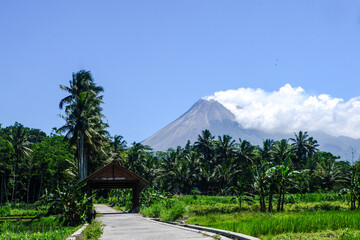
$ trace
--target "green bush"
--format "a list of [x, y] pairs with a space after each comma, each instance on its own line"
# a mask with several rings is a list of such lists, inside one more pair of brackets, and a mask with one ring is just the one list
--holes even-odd
[[10, 215], [11, 211], [11, 209], [10, 205], [7, 204], [3, 206], [0, 208], [0, 215], [1, 217]]
[[164, 211], [161, 211], [160, 216], [161, 219], [168, 222], [175, 221], [183, 217], [185, 217], [184, 216], [186, 212], [186, 208], [185, 204], [179, 201], [176, 201], [174, 205]]
[[180, 201], [176, 198], [171, 198], [169, 199], [164, 199], [155, 203], [154, 203], [149, 207], [143, 207], [141, 208], [141, 212], [145, 217], [159, 218], [164, 221], [175, 221], [185, 216], [186, 213], [188, 212], [185, 203], [184, 203]]
[[324, 203], [315, 204], [314, 207], [317, 210], [327, 210], [325, 211], [332, 210], [338, 210], [342, 207], [340, 205], [328, 202], [322, 202]]
[[144, 207], [141, 211], [141, 213], [145, 216], [153, 218], [159, 218], [160, 216], [161, 210], [163, 207], [161, 203], [156, 203], [154, 204], [153, 204], [149, 207]]

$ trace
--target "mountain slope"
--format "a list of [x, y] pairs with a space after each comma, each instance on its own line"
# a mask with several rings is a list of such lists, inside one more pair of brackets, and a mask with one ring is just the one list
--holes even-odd
[[[204, 129], [208, 129], [213, 135], [217, 136], [226, 134], [232, 136], [236, 141], [239, 138], [249, 141], [255, 145], [262, 145], [263, 140], [268, 138], [278, 140], [285, 138], [293, 137], [293, 134], [271, 134], [259, 131], [255, 129], [245, 129], [238, 124], [235, 120], [235, 115], [221, 104], [214, 100], [208, 100], [200, 99], [185, 113], [177, 119], [153, 135], [143, 141], [142, 144], [149, 145], [156, 151], [164, 151], [171, 147], [184, 146], [189, 139], [193, 144]], [[350, 146], [360, 149], [360, 140], [344, 137], [334, 137], [322, 132], [309, 132], [308, 134], [318, 140], [321, 150], [331, 152], [342, 157], [343, 159], [350, 160]]]

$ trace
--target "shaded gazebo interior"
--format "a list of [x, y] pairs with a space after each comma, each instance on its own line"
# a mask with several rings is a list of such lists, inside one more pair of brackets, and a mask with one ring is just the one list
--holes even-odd
[[148, 182], [134, 173], [125, 168], [119, 164], [113, 161], [107, 165], [93, 173], [81, 181], [80, 180], [80, 184], [87, 183], [85, 187], [87, 190], [89, 195], [92, 195], [92, 189], [117, 189], [115, 188], [123, 189], [133, 189], [132, 203], [133, 205], [132, 212], [139, 212], [140, 208], [140, 204], [139, 199], [140, 193], [148, 184]]

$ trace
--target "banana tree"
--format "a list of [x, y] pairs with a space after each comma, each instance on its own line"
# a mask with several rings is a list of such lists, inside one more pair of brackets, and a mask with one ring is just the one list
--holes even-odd
[[256, 190], [259, 195], [260, 201], [260, 211], [265, 213], [266, 209], [266, 201], [265, 203], [266, 191], [268, 186], [268, 182], [269, 178], [272, 173], [272, 171], [268, 171], [272, 168], [268, 169], [267, 168], [272, 164], [268, 162], [263, 162], [259, 167], [255, 167], [254, 180], [253, 188]]
[[266, 171], [266, 176], [267, 176], [274, 181], [272, 182], [277, 186], [278, 192], [278, 200], [277, 211], [283, 211], [284, 208], [285, 196], [287, 189], [291, 186], [296, 186], [297, 181], [300, 180], [303, 173], [308, 172], [308, 170], [304, 170], [298, 171], [293, 168], [290, 167], [290, 153], [285, 159], [283, 163], [284, 164], [277, 165], [271, 168]]
[[360, 189], [359, 173], [360, 167], [360, 163], [358, 163], [352, 167], [350, 175], [350, 190], [349, 188], [350, 194], [351, 210], [357, 209], [356, 208], [356, 200], [358, 200], [358, 209], [360, 205], [360, 199], [359, 195]]

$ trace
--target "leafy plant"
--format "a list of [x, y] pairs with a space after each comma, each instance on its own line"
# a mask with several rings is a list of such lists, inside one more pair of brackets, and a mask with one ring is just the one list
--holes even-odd
[[10, 205], [7, 204], [3, 206], [0, 208], [0, 214], [1, 218], [2, 216], [6, 216], [10, 214], [11, 213], [11, 209]]
[[50, 214], [61, 214], [60, 220], [64, 225], [75, 226], [89, 221], [92, 217], [89, 210], [90, 210], [92, 206], [91, 201], [91, 197], [88, 197], [87, 194], [82, 192], [82, 188], [86, 185], [74, 185], [62, 191], [58, 188], [57, 193], [54, 198], [48, 212]]

